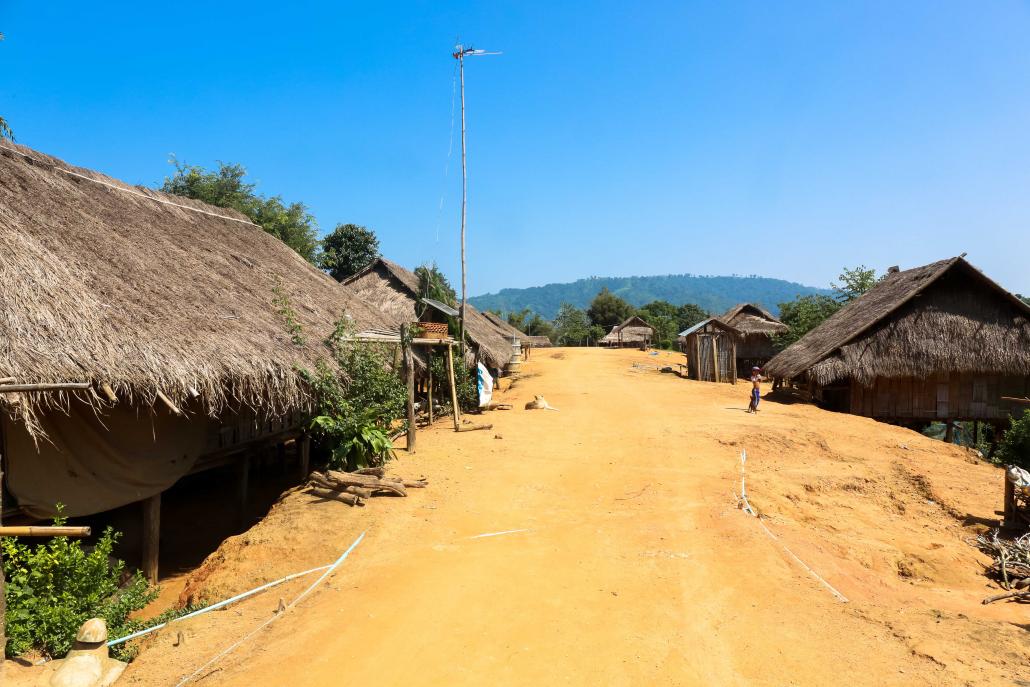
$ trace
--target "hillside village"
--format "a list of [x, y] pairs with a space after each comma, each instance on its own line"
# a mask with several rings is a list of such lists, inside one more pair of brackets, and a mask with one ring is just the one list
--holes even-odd
[[[529, 278], [496, 254], [466, 253], [465, 59], [498, 54], [459, 43], [454, 50], [461, 181], [460, 272], [441, 265], [414, 230], [397, 237], [351, 221], [321, 230], [306, 204], [267, 193], [242, 165], [181, 163], [161, 182], [140, 185], [100, 171], [104, 166], [17, 141], [18, 121], [0, 119], [0, 642], [0, 685], [70, 687], [194, 685], [525, 685], [1012, 685], [1030, 681], [1030, 300], [988, 269], [987, 252], [945, 241], [921, 248], [922, 264], [865, 265], [860, 249], [833, 250], [835, 280], [814, 287], [770, 276], [694, 276], [705, 254], [673, 276], [592, 278], [469, 296], [468, 273], [524, 285]], [[540, 244], [504, 236], [507, 248], [527, 265], [543, 251]], [[776, 246], [753, 249], [755, 270], [777, 273]], [[671, 250], [648, 234], [641, 241], [656, 259]]]

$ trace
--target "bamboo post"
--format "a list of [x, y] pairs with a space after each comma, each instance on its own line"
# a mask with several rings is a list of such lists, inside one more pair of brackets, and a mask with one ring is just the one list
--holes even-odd
[[403, 323], [400, 327], [400, 335], [403, 352], [403, 362], [407, 393], [407, 450], [410, 454], [415, 452], [416, 438], [416, 429], [414, 405], [415, 395], [414, 374], [411, 345], [408, 339], [408, 325]]
[[299, 439], [297, 443], [297, 448], [299, 456], [300, 471], [301, 475], [301, 480], [305, 481], [310, 473], [310, 451], [311, 439], [309, 434], [303, 434]]
[[0, 537], [44, 537], [73, 536], [77, 537], [82, 536], [90, 536], [91, 532], [91, 528], [87, 526], [0, 526]]
[[237, 466], [238, 479], [237, 483], [238, 519], [241, 528], [246, 524], [248, 509], [249, 477], [250, 467], [250, 457], [247, 453], [242, 455]]
[[158, 493], [143, 501], [143, 526], [142, 567], [144, 575], [149, 582], [157, 584], [159, 573], [160, 514], [161, 504], [161, 494]]
[[736, 341], [731, 339], [731, 357], [730, 355], [731, 364], [732, 384], [736, 385], [738, 376], [736, 347]]
[[453, 418], [455, 431], [460, 431], [460, 412], [458, 402], [458, 398], [455, 379], [453, 357], [453, 347], [448, 344], [447, 351], [447, 364], [453, 410], [452, 414]]
[[721, 381], [719, 367], [717, 337], [716, 335], [712, 335], [711, 339], [712, 345], [712, 353], [713, 365], [714, 381], [717, 383]]
[[1004, 483], [1004, 507], [1003, 524], [1005, 528], [1012, 528], [1017, 525], [1015, 498], [1015, 486], [1013, 482], [1008, 479], [1007, 473]]
[[432, 366], [433, 358], [432, 349], [431, 347], [427, 349], [427, 373], [428, 379], [427, 388], [428, 410], [428, 423], [431, 427], [434, 421], [433, 400], [433, 387]]

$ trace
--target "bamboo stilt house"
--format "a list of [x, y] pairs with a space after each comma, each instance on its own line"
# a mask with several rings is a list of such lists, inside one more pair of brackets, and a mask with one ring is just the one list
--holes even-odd
[[1003, 421], [1017, 408], [1001, 397], [1026, 397], [1030, 391], [1030, 307], [984, 275], [961, 256], [904, 271], [892, 267], [886, 276], [864, 295], [849, 304], [766, 364], [766, 375], [797, 381], [809, 389], [815, 399], [831, 409], [897, 422], [944, 420]]
[[742, 303], [732, 308], [718, 318], [723, 322], [730, 325], [740, 333], [740, 339], [736, 345], [737, 370], [750, 371], [752, 367], [765, 365], [775, 354], [773, 336], [787, 332], [789, 328], [766, 310], [753, 303]]
[[617, 325], [598, 342], [599, 345], [613, 347], [632, 347], [644, 349], [650, 346], [654, 335], [654, 328], [640, 317], [634, 315]]
[[[154, 499], [183, 476], [246, 454], [249, 450], [300, 438], [313, 398], [298, 368], [312, 369], [328, 355], [323, 342], [343, 316], [363, 327], [385, 326], [386, 319], [240, 213], [134, 186], [6, 141], [0, 144], [0, 378], [0, 446], [7, 513], [18, 512], [39, 518], [52, 517], [59, 502], [67, 516], [88, 515], [145, 499]], [[42, 391], [41, 384], [57, 385], [56, 390]]]
[[[362, 270], [341, 282], [345, 288], [356, 297], [378, 308], [389, 321], [395, 332], [401, 324], [418, 320], [425, 312], [424, 300], [420, 296], [420, 285], [418, 275], [384, 258], [379, 258]], [[471, 305], [467, 305], [465, 327], [467, 337], [479, 354], [480, 360], [497, 375], [502, 374], [508, 367], [514, 353], [512, 342], [506, 330], [496, 324]]]

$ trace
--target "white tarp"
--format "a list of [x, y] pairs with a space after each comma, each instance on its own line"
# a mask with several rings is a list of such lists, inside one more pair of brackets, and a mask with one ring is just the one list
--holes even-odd
[[477, 384], [479, 400], [479, 407], [486, 407], [491, 401], [494, 381], [492, 376], [482, 362], [478, 363]]

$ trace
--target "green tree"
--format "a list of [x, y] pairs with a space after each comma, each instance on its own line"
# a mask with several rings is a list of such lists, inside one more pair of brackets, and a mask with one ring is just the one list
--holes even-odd
[[1015, 294], [1017, 298], [1018, 298], [1028, 305], [1030, 305], [1030, 297], [1021, 295], [1022, 294]]
[[586, 313], [591, 323], [602, 327], [605, 331], [609, 331], [612, 326], [619, 324], [634, 314], [634, 308], [628, 302], [613, 294], [605, 287], [596, 295]]
[[442, 302], [453, 307], [457, 307], [457, 293], [435, 262], [427, 262], [417, 267], [414, 272], [419, 279], [419, 289], [420, 297], [425, 297]]
[[380, 257], [378, 238], [373, 231], [363, 226], [349, 224], [338, 224], [322, 241], [322, 250], [318, 264], [335, 279], [341, 281], [353, 275]]
[[172, 177], [166, 177], [160, 189], [166, 193], [195, 199], [220, 207], [233, 209], [242, 213], [267, 232], [280, 239], [308, 261], [317, 265], [319, 242], [317, 238], [317, 224], [305, 205], [299, 202], [287, 204], [278, 196], [267, 198], [255, 193], [255, 184], [245, 182], [246, 170], [242, 165], [219, 162], [219, 170], [210, 172], [203, 168], [173, 160], [176, 170]]
[[527, 334], [533, 336], [545, 336], [554, 341], [555, 333], [553, 324], [543, 318], [538, 314], [534, 313], [529, 319], [526, 324], [526, 328], [522, 330]]
[[831, 284], [831, 288], [834, 292], [835, 298], [842, 304], [846, 304], [858, 298], [870, 289], [877, 281], [874, 269], [866, 268], [863, 264], [853, 268], [845, 267], [838, 277], [840, 283]]
[[644, 305], [638, 310], [637, 314], [655, 329], [654, 345], [660, 348], [668, 348], [674, 342], [679, 329], [677, 329], [679, 308], [668, 301], [657, 300]]
[[782, 350], [802, 337], [840, 309], [841, 305], [838, 301], [831, 297], [823, 295], [807, 295], [798, 297], [793, 301], [779, 304], [780, 312], [780, 320], [789, 327], [789, 331], [774, 337], [774, 343], [778, 349]]
[[999, 443], [995, 458], [999, 463], [1016, 465], [1025, 469], [1030, 469], [1030, 409], [1026, 409], [1021, 418], [1010, 418], [1010, 427], [1006, 429]]
[[575, 346], [584, 344], [590, 336], [590, 320], [585, 312], [567, 303], [562, 303], [554, 320], [555, 342], [560, 345]]
[[5, 119], [2, 117], [0, 117], [0, 140], [4, 139], [8, 139], [14, 142], [14, 136], [12, 131]]
[[687, 303], [682, 305], [677, 309], [676, 318], [676, 323], [677, 333], [683, 331], [696, 324], [710, 317], [709, 313], [699, 306], [693, 303]]

